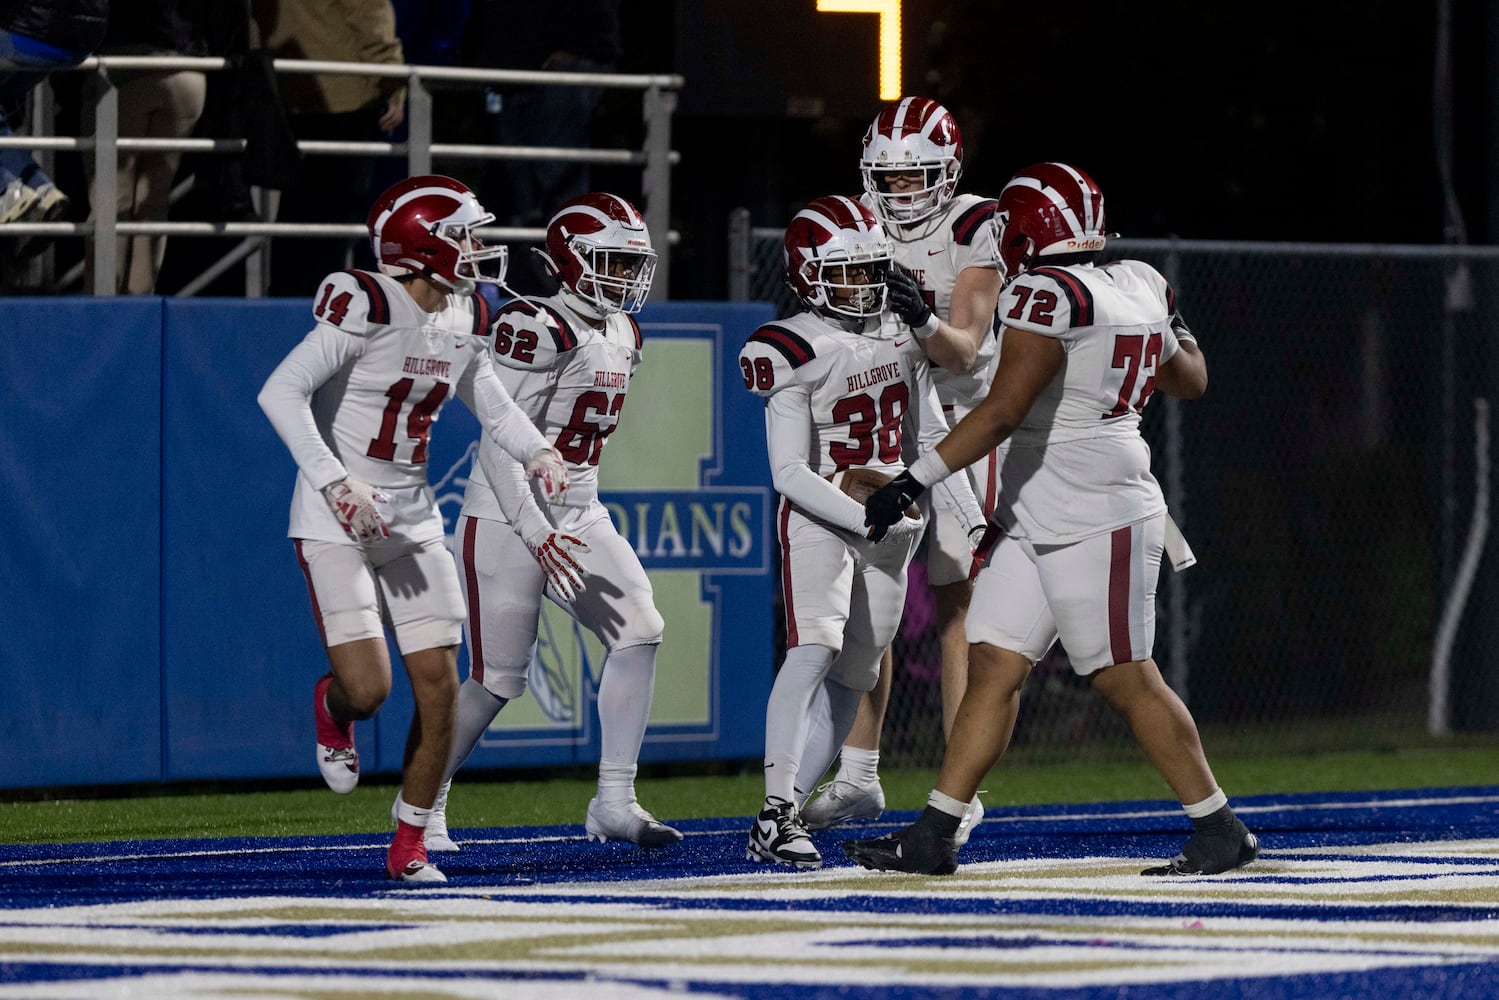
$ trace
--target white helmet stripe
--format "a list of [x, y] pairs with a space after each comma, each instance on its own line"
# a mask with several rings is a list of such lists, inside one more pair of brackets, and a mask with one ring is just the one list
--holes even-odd
[[1030, 188], [1041, 192], [1053, 203], [1069, 222], [1077, 235], [1081, 235], [1089, 231], [1083, 228], [1074, 211], [1067, 203], [1062, 194], [1053, 187], [1045, 185], [1039, 180], [1032, 177], [1027, 176], [1014, 178], [1006, 187], [1016, 186]]
[[1070, 175], [1076, 183], [1081, 194], [1085, 220], [1087, 227], [1083, 232], [1092, 232], [1097, 230], [1099, 225], [1096, 215], [1096, 207], [1088, 184], [1076, 169], [1065, 163], [1053, 162], [1052, 164]]

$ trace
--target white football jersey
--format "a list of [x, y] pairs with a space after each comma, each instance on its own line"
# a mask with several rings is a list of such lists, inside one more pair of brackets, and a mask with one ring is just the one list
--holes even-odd
[[299, 474], [293, 499], [290, 536], [327, 541], [347, 541], [321, 495], [321, 488], [346, 476], [382, 488], [392, 501], [385, 513], [394, 530], [410, 527], [405, 536], [419, 540], [430, 535], [429, 513], [434, 511], [427, 485], [428, 441], [442, 408], [455, 393], [473, 400], [476, 379], [495, 379], [486, 349], [488, 308], [477, 296], [448, 295], [438, 313], [426, 313], [393, 278], [365, 271], [338, 271], [325, 277], [312, 301], [316, 326], [268, 378], [261, 403], [298, 464]]
[[1177, 352], [1178, 344], [1168, 322], [1175, 305], [1169, 284], [1155, 269], [1140, 261], [1126, 260], [1103, 265], [1041, 266], [1022, 273], [1000, 294], [998, 319], [1005, 326], [1058, 339], [1067, 353], [1063, 368], [1042, 392], [1006, 445], [1001, 470], [1001, 497], [994, 520], [1035, 543], [1068, 543], [1131, 524], [1166, 509], [1163, 495], [1150, 470], [1150, 452], [1140, 433], [1140, 414], [1154, 390], [1156, 369]]
[[[568, 507], [586, 507], [598, 498], [599, 459], [609, 437], [617, 427], [633, 373], [642, 359], [642, 339], [636, 319], [622, 312], [609, 315], [599, 331], [570, 308], [560, 294], [542, 299], [515, 299], [498, 310], [491, 326], [493, 356], [499, 376], [509, 393], [567, 464], [570, 482], [565, 502]], [[508, 521], [479, 461], [474, 463], [461, 511], [469, 516]], [[485, 440], [480, 448], [495, 449], [493, 442]]]
[[[894, 263], [914, 273], [926, 301], [940, 319], [949, 320], [952, 296], [960, 271], [972, 267], [995, 270], [997, 257], [992, 219], [998, 202], [969, 193], [953, 197], [940, 213], [907, 227], [889, 226], [885, 229], [894, 245]], [[987, 393], [997, 341], [993, 336], [984, 338], [973, 373], [956, 373], [932, 365], [932, 373], [943, 407], [951, 409], [950, 421], [955, 424]], [[887, 313], [887, 325], [904, 326]], [[867, 193], [860, 199], [870, 206], [870, 197]]]
[[740, 365], [747, 390], [766, 399], [793, 385], [809, 392], [814, 436], [807, 442], [806, 463], [821, 477], [856, 466], [897, 473], [902, 470], [902, 421], [917, 418], [923, 396], [930, 387], [930, 367], [912, 333], [891, 338], [850, 333], [810, 311], [761, 326], [747, 341], [740, 353]]

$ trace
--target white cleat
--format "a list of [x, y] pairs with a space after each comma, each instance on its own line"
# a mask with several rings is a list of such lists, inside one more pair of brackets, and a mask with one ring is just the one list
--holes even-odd
[[357, 786], [359, 779], [359, 756], [354, 744], [352, 722], [341, 725], [334, 720], [326, 707], [325, 694], [333, 678], [332, 672], [319, 679], [315, 686], [314, 703], [317, 754], [316, 758], [320, 773], [330, 789], [339, 794], [347, 794]]
[[658, 821], [634, 800], [607, 801], [594, 797], [588, 805], [585, 824], [587, 839], [601, 843], [610, 840], [622, 840], [632, 842], [646, 849], [672, 845], [682, 840], [682, 834], [677, 830]]
[[426, 884], [446, 883], [448, 878], [437, 868], [428, 862], [418, 859], [412, 859], [399, 871], [391, 871], [388, 867], [387, 873], [391, 879], [409, 883]]
[[967, 842], [972, 831], [983, 820], [986, 810], [976, 795], [966, 809], [953, 838], [955, 845], [960, 848]]
[[822, 857], [813, 844], [794, 804], [776, 797], [767, 797], [749, 833], [746, 854], [747, 860], [766, 861], [803, 868], [819, 868], [822, 863]]
[[879, 779], [862, 787], [841, 779], [836, 779], [820, 786], [811, 800], [800, 811], [801, 821], [809, 831], [818, 831], [856, 820], [875, 820], [884, 812], [885, 798]]

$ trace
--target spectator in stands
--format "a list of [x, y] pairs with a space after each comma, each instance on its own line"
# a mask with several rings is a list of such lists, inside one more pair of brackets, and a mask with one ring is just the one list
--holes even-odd
[[[118, 136], [181, 139], [191, 134], [205, 103], [206, 74], [191, 70], [112, 72], [111, 79], [118, 91]], [[207, 0], [112, 0], [105, 39], [98, 52], [105, 55], [175, 55], [198, 56], [206, 54], [205, 27], [210, 11]], [[116, 204], [118, 221], [164, 221], [168, 215], [172, 185], [182, 158], [181, 151], [131, 151], [118, 154]], [[165, 235], [139, 235], [119, 238], [117, 292], [128, 294], [153, 294], [165, 251]], [[84, 287], [93, 291], [94, 240], [86, 241]], [[84, 132], [94, 133], [94, 101], [84, 100]], [[97, 214], [91, 158], [84, 158], [90, 177], [90, 202]]]
[[[253, 0], [252, 9], [266, 49], [276, 58], [401, 65], [405, 60], [390, 0]], [[293, 133], [299, 141], [383, 141], [404, 121], [406, 86], [400, 78], [326, 74], [282, 74], [278, 75], [279, 88]], [[306, 157], [300, 183], [283, 190], [276, 220], [284, 222], [345, 223], [364, 221], [374, 176], [375, 158], [367, 156], [313, 155]], [[354, 241], [346, 238], [284, 238], [274, 243], [270, 288], [272, 295], [310, 295], [319, 276], [346, 267]]]
[[1175, 858], [1141, 872], [1148, 876], [1213, 875], [1239, 868], [1258, 857], [1259, 842], [1232, 810], [1208, 763], [1192, 713], [1164, 681], [1153, 658], [1156, 584], [1163, 554], [1185, 561], [1140, 431], [1141, 412], [1155, 391], [1195, 399], [1207, 389], [1207, 364], [1164, 276], [1140, 260], [1096, 263], [1108, 240], [1103, 197], [1097, 183], [1076, 167], [1054, 162], [1024, 168], [1001, 190], [994, 213], [1000, 262], [1010, 281], [997, 303], [1003, 330], [990, 390], [934, 449], [929, 448], [865, 501], [867, 525], [894, 524], [921, 494], [1007, 442], [992, 522], [974, 557], [980, 565], [966, 622], [970, 649], [968, 687], [959, 706], [937, 784], [916, 824], [881, 838], [845, 842], [846, 853], [867, 868], [947, 875], [956, 871], [956, 834], [982, 779], [1006, 752], [1018, 715], [1021, 691], [1035, 663], [1060, 639], [1073, 666], [1128, 724], [1145, 755], [1177, 796], [1195, 831]]
[[[18, 70], [0, 71], [0, 135], [14, 135], [5, 118], [4, 107], [22, 101], [51, 69], [75, 65], [88, 57], [103, 40], [107, 24], [108, 0], [0, 0], [0, 58], [26, 67]], [[49, 221], [58, 218], [66, 210], [68, 199], [25, 149], [4, 149], [0, 151], [0, 222]]]
[[[540, 3], [515, 4], [504, 0], [476, 0], [465, 45], [464, 63], [475, 67], [593, 73], [613, 72], [622, 51], [618, 0], [550, 0]], [[569, 148], [586, 148], [592, 144], [592, 117], [601, 99], [600, 87], [505, 84], [488, 87], [485, 96], [490, 141], [498, 145]], [[503, 226], [543, 227], [551, 208], [591, 189], [590, 171], [586, 163], [551, 160], [502, 160], [486, 171], [482, 187], [496, 203], [496, 216]], [[509, 281], [522, 294], [550, 293], [556, 284], [529, 253], [511, 253], [513, 266]]]

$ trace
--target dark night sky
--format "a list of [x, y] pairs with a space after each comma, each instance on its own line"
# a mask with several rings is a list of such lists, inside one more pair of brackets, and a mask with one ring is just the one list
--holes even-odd
[[[906, 0], [906, 92], [938, 98], [956, 115], [967, 145], [963, 190], [993, 194], [1014, 171], [1036, 160], [1063, 159], [1090, 171], [1106, 193], [1111, 227], [1130, 237], [1435, 243], [1442, 240], [1441, 200], [1432, 136], [1432, 87], [1437, 5], [1399, 0], [1240, 4], [1203, 2], [1023, 4], [999, 0]], [[626, 0], [624, 71], [686, 72], [688, 81], [672, 139], [684, 158], [674, 173], [674, 223], [685, 237], [674, 258], [674, 298], [723, 296], [723, 231], [729, 209], [749, 206], [756, 225], [781, 226], [801, 204], [824, 193], [857, 191], [860, 139], [880, 104], [872, 85], [873, 16], [809, 14], [815, 0], [772, 0], [733, 7], [718, 1]], [[1485, 193], [1495, 131], [1486, 123], [1494, 93], [1487, 49], [1498, 37], [1494, 0], [1453, 0], [1457, 179], [1471, 242], [1494, 240]], [[783, 110], [791, 87], [825, 99], [830, 112], [820, 118], [790, 118]], [[639, 128], [634, 95], [600, 120], [603, 131]], [[735, 85], [764, 104], [753, 113], [722, 114], [727, 89]], [[723, 37], [705, 37], [703, 26], [727, 23]]]

